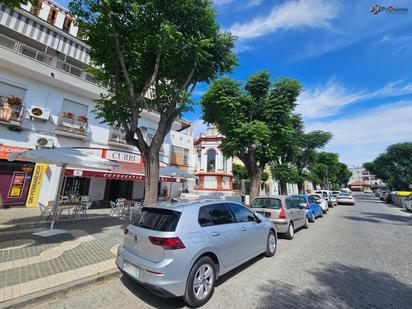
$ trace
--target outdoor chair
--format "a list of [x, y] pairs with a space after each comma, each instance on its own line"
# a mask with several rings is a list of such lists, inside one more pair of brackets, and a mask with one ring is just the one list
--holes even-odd
[[80, 219], [81, 220], [88, 220], [88, 210], [91, 205], [91, 202], [87, 201], [83, 201], [78, 206], [73, 209], [73, 224], [76, 220]]
[[116, 203], [112, 201], [110, 201], [111, 211], [109, 212], [109, 216], [114, 215], [114, 214], [116, 210]]
[[39, 223], [41, 220], [43, 218], [47, 216], [46, 221], [48, 221], [50, 217], [53, 213], [53, 204], [49, 203], [47, 206], [41, 203], [39, 203], [40, 212], [41, 212], [39, 216], [37, 218], [35, 222], [35, 224]]

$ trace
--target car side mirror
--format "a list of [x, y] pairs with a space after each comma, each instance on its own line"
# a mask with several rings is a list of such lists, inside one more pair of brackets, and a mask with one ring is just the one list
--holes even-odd
[[255, 220], [257, 224], [260, 224], [262, 221], [258, 216], [254, 215], [254, 222]]

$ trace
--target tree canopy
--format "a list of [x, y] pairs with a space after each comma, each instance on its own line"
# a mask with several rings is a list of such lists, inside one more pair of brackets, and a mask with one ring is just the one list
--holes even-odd
[[263, 171], [268, 163], [283, 153], [282, 147], [290, 141], [295, 131], [293, 127], [295, 115], [292, 113], [296, 105], [296, 99], [301, 90], [300, 84], [297, 80], [286, 78], [281, 78], [274, 82], [271, 81], [270, 73], [263, 71], [250, 76], [244, 85], [232, 78], [223, 78], [214, 82], [203, 96], [201, 101], [204, 121], [215, 124], [221, 133], [226, 137], [220, 146], [225, 156], [236, 156], [244, 163], [251, 181], [251, 201], [258, 195], [261, 176]]
[[337, 153], [321, 152], [315, 155], [315, 159], [313, 165], [312, 164], [311, 177], [313, 182], [320, 185], [324, 188], [329, 189], [337, 189], [348, 184], [349, 179], [352, 174], [349, 170], [346, 164], [339, 162], [339, 156]]
[[374, 161], [365, 163], [363, 164], [364, 168], [381, 179], [394, 190], [409, 190], [409, 187], [412, 183], [412, 143], [409, 142], [394, 144], [388, 147], [385, 152], [378, 156]]
[[[232, 52], [235, 38], [229, 32], [222, 32], [215, 20], [216, 13], [209, 0], [182, 0], [178, 1], [158, 0], [75, 0], [70, 5], [72, 13], [78, 17], [88, 45], [90, 46], [90, 69], [98, 82], [108, 90], [97, 102], [96, 115], [104, 121], [114, 126], [122, 126], [126, 132], [126, 141], [140, 150], [145, 162], [145, 203], [150, 204], [157, 200], [160, 148], [173, 123], [183, 112], [192, 109], [191, 93], [199, 82], [210, 82], [220, 75], [231, 71], [236, 64], [236, 57]], [[158, 126], [153, 137], [149, 140], [139, 124], [140, 114], [144, 109], [159, 114]]]

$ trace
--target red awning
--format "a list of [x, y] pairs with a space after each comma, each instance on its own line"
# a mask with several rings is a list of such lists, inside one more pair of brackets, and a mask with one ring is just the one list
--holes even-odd
[[[70, 177], [74, 177], [97, 178], [101, 178], [119, 180], [126, 180], [141, 181], [145, 179], [145, 175], [139, 174], [135, 174], [117, 173], [102, 171], [81, 170], [71, 169], [65, 169], [65, 176]], [[161, 176], [159, 178], [159, 182], [172, 182], [183, 183], [185, 179], [179, 178], [165, 177]]]

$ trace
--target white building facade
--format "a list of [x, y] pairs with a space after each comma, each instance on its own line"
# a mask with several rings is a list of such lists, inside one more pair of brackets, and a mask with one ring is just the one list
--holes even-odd
[[[101, 123], [94, 115], [95, 101], [105, 90], [96, 85], [92, 76], [84, 71], [89, 59], [87, 46], [77, 37], [79, 31], [72, 18], [63, 8], [50, 1], [41, 1], [40, 9], [25, 6], [20, 9], [11, 9], [0, 3], [0, 191], [4, 205], [25, 205], [36, 208], [39, 203], [46, 204], [56, 196], [60, 169], [54, 166], [35, 165], [29, 162], [8, 162], [8, 153], [28, 149], [60, 147], [74, 147], [101, 157], [117, 161], [121, 166], [120, 170], [112, 173], [105, 173], [91, 170], [68, 168], [65, 175], [64, 188], [59, 194], [65, 195], [75, 193], [87, 195], [99, 200], [113, 200], [119, 197], [134, 199], [141, 199], [144, 195], [144, 178], [143, 161], [137, 149], [126, 144], [124, 138], [124, 131]], [[189, 159], [193, 143], [191, 123], [184, 120], [176, 120], [170, 133], [165, 139], [161, 152], [161, 166], [174, 165], [187, 170], [194, 170], [194, 159]], [[156, 113], [143, 112], [139, 123], [147, 140], [152, 138], [156, 130], [159, 117]], [[183, 179], [160, 177], [159, 188], [174, 182], [178, 182], [170, 196], [176, 195], [182, 189]]]

